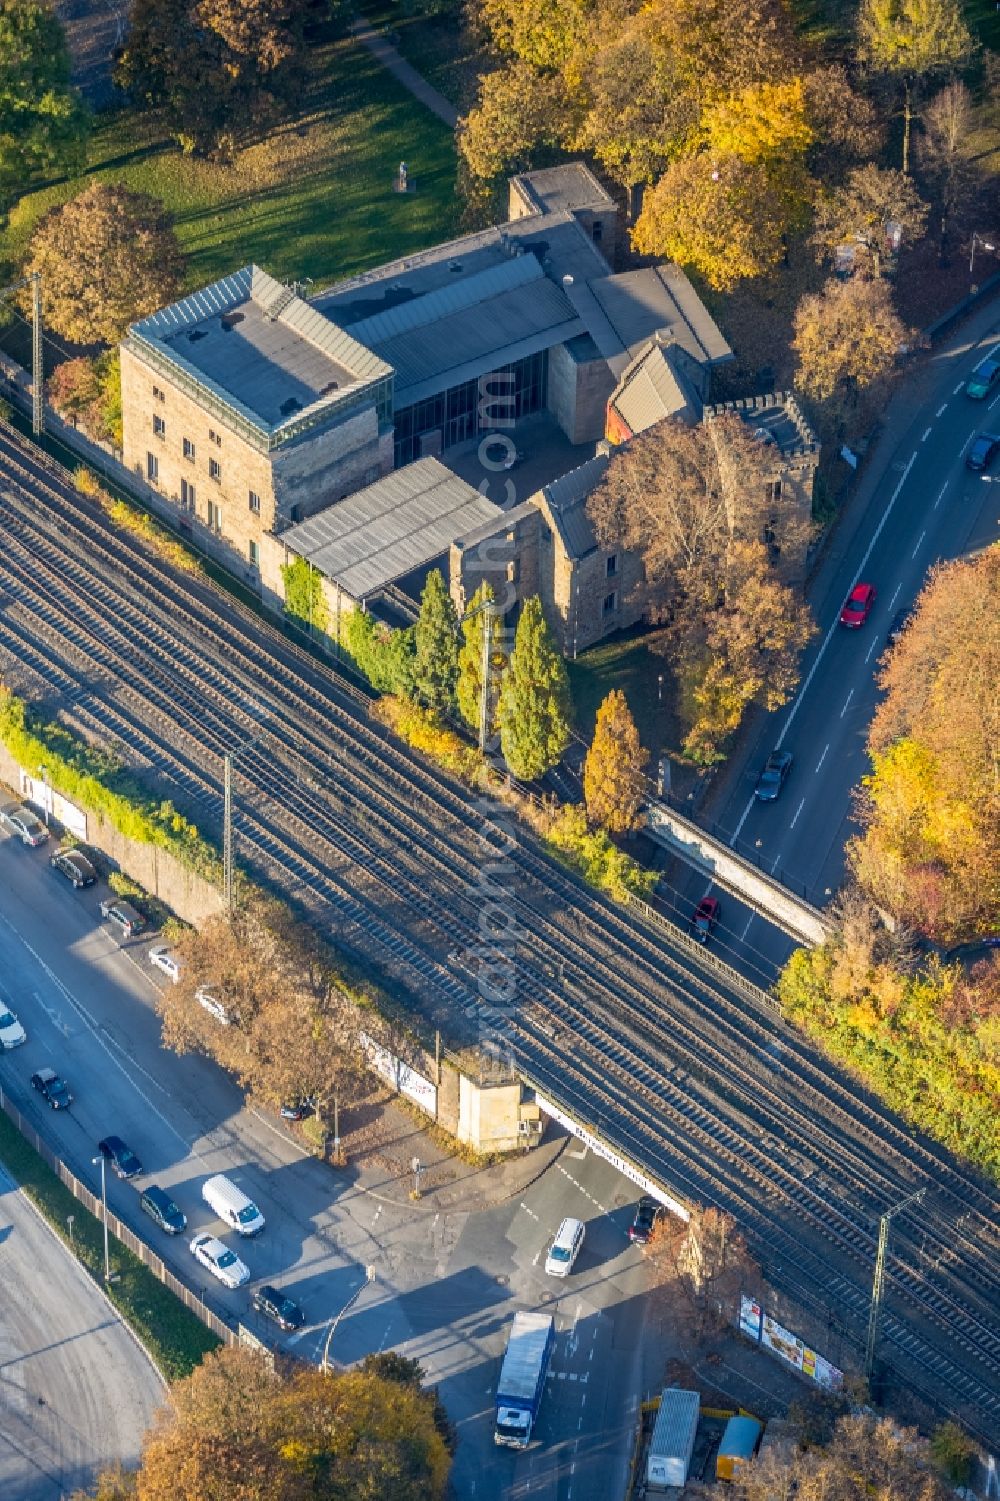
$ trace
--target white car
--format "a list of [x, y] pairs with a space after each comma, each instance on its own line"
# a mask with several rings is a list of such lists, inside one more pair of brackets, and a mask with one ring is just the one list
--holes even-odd
[[208, 1234], [201, 1234], [193, 1238], [190, 1243], [190, 1250], [198, 1261], [203, 1266], [228, 1288], [235, 1289], [249, 1281], [250, 1276], [249, 1269], [222, 1241]]
[[212, 1017], [222, 1025], [229, 1026], [231, 1019], [226, 1008], [210, 990], [201, 986], [195, 993], [195, 999]]
[[562, 1221], [547, 1255], [544, 1268], [546, 1275], [563, 1278], [569, 1274], [582, 1246], [585, 1234], [585, 1226], [579, 1219], [567, 1218]]
[[163, 945], [158, 945], [151, 948], [148, 953], [149, 962], [163, 973], [175, 985], [180, 979], [180, 966], [179, 962], [170, 949]]
[[26, 1042], [26, 1032], [16, 1017], [7, 1007], [0, 1003], [0, 1047], [5, 1050], [14, 1048]]

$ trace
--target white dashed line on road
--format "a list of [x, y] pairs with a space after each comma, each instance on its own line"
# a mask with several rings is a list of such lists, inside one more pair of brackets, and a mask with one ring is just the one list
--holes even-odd
[[935, 500], [933, 509], [937, 509], [948, 488], [948, 481], [943, 486], [936, 500]]
[[791, 822], [790, 828], [794, 829], [796, 823], [801, 813], [804, 806], [805, 799], [803, 798], [801, 801]]
[[540, 1223], [539, 1216], [533, 1211], [521, 1200], [520, 1206], [536, 1223]]
[[901, 590], [901, 585], [898, 584], [889, 602], [889, 609], [891, 610]]
[[926, 536], [926, 530], [923, 530], [910, 558], [914, 560]]
[[840, 714], [841, 720], [845, 715], [853, 697], [854, 690], [852, 687], [849, 691], [847, 698]]
[[755, 914], [751, 913], [750, 917], [749, 917], [743, 932], [742, 938], [745, 941], [754, 920]]
[[921, 439], [921, 443], [926, 442], [932, 431], [932, 427], [928, 427], [923, 434]]
[[996, 406], [998, 401], [1000, 401], [1000, 394], [992, 400], [987, 409], [987, 410], [992, 411], [993, 407]]
[[818, 763], [815, 769], [815, 774], [818, 774], [825, 760], [829, 750], [829, 743], [827, 743], [822, 753]]
[[936, 414], [935, 413], [936, 418], [940, 418], [945, 411], [947, 407], [947, 401], [938, 408]]
[[953, 395], [956, 395], [964, 389], [965, 382], [961, 382], [953, 389]]
[[878, 644], [878, 637], [876, 636], [872, 640], [865, 658], [866, 665]]

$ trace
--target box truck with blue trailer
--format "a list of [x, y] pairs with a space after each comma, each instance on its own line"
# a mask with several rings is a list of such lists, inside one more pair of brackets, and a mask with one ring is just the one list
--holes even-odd
[[520, 1311], [514, 1315], [497, 1387], [496, 1402], [495, 1444], [520, 1449], [527, 1447], [540, 1404], [555, 1335], [553, 1319], [550, 1315]]

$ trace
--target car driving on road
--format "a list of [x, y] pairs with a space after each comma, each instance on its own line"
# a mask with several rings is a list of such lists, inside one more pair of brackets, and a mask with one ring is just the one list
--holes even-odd
[[23, 844], [30, 847], [38, 847], [48, 839], [49, 831], [36, 814], [22, 805], [9, 804], [0, 809], [0, 818], [13, 834], [20, 838]]
[[64, 1081], [50, 1068], [46, 1067], [38, 1070], [31, 1076], [31, 1086], [41, 1094], [52, 1109], [66, 1109], [72, 1103], [73, 1097]]
[[254, 1309], [277, 1324], [286, 1332], [302, 1327], [304, 1320], [304, 1315], [299, 1305], [270, 1284], [264, 1284], [251, 1294], [251, 1304]]
[[692, 933], [696, 940], [703, 944], [707, 943], [718, 923], [720, 912], [720, 904], [718, 899], [707, 895], [698, 904], [693, 915], [691, 923]]
[[26, 1041], [26, 1033], [24, 1028], [12, 1011], [0, 1001], [0, 1048], [7, 1050], [17, 1047]]
[[146, 1213], [167, 1233], [172, 1235], [181, 1233], [187, 1228], [187, 1219], [165, 1190], [154, 1184], [147, 1187], [140, 1196], [140, 1208]]
[[118, 1135], [111, 1135], [98, 1142], [98, 1149], [101, 1154], [110, 1164], [119, 1178], [129, 1179], [142, 1175], [143, 1170], [141, 1162], [136, 1155]]
[[980, 433], [974, 438], [966, 455], [966, 466], [970, 471], [978, 473], [986, 471], [990, 469], [1000, 449], [1000, 436], [991, 434]]
[[856, 628], [861, 626], [867, 621], [876, 598], [876, 591], [873, 585], [859, 582], [852, 590], [840, 613], [840, 624], [849, 628]]
[[1000, 346], [998, 346], [980, 361], [974, 369], [965, 387], [966, 395], [973, 399], [985, 399], [1000, 381]]
[[790, 752], [775, 749], [769, 756], [755, 786], [755, 795], [758, 800], [768, 802], [774, 801], [778, 798], [792, 765], [793, 758]]
[[644, 1195], [639, 1200], [633, 1220], [628, 1232], [629, 1239], [633, 1244], [646, 1245], [655, 1225], [663, 1213], [663, 1206], [651, 1196]]
[[243, 1285], [249, 1280], [250, 1275], [249, 1270], [236, 1254], [215, 1237], [208, 1234], [199, 1234], [190, 1241], [190, 1249], [197, 1261], [226, 1286], [233, 1289]]
[[179, 983], [181, 966], [178, 959], [168, 947], [163, 945], [157, 945], [150, 948], [148, 952], [148, 957], [150, 964], [158, 969], [174, 984]]
[[74, 888], [79, 889], [94, 884], [97, 878], [97, 872], [86, 856], [76, 849], [60, 849], [50, 856], [50, 866], [67, 879]]

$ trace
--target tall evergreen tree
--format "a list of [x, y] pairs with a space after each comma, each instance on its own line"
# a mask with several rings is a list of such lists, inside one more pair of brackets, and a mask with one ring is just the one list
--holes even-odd
[[414, 683], [417, 696], [436, 712], [445, 712], [454, 707], [458, 667], [457, 613], [440, 571], [434, 568], [428, 576], [421, 598], [420, 615], [415, 627]]
[[611, 690], [598, 709], [593, 739], [584, 764], [583, 783], [587, 812], [591, 822], [613, 833], [625, 833], [636, 827], [639, 809], [646, 792], [644, 769], [650, 754], [642, 747], [637, 728], [624, 693], [620, 690]]
[[[487, 612], [481, 607], [495, 599], [493, 588], [486, 582], [482, 582], [470, 601], [468, 615], [462, 623], [463, 641], [458, 657], [457, 699], [459, 711], [466, 722], [475, 730], [479, 730], [481, 709], [483, 640]], [[491, 636], [491, 657], [493, 664], [490, 684], [495, 688], [502, 661], [500, 618], [495, 612], [492, 617]], [[496, 693], [490, 694], [494, 701], [491, 708], [491, 730], [495, 728], [496, 710]]]
[[70, 81], [71, 67], [62, 26], [50, 7], [39, 0], [0, 0], [0, 218], [18, 195], [26, 190], [35, 174], [57, 165], [71, 172], [81, 163], [89, 117]]
[[532, 781], [558, 762], [570, 739], [570, 696], [567, 672], [545, 620], [539, 598], [533, 595], [526, 602], [516, 630], [514, 647], [501, 689], [499, 715], [502, 752], [510, 770], [518, 778]]

